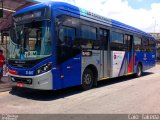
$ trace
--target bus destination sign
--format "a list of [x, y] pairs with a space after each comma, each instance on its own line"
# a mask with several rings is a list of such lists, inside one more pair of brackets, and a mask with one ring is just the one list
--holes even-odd
[[16, 16], [13, 18], [15, 22], [20, 22], [30, 19], [38, 18], [42, 17], [42, 11], [33, 11], [35, 12], [25, 14], [20, 16]]

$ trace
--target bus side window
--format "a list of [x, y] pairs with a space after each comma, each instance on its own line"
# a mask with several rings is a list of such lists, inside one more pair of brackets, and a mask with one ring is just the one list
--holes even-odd
[[143, 52], [147, 52], [148, 51], [148, 47], [149, 43], [148, 39], [144, 38], [142, 40], [142, 48]]
[[156, 45], [154, 40], [150, 39], [149, 42], [149, 52], [154, 52], [154, 50]]
[[60, 55], [61, 53], [61, 57], [65, 57], [65, 59], [68, 59], [72, 53], [73, 42], [75, 38], [75, 28], [64, 26], [62, 26], [59, 33], [59, 37], [60, 43], [61, 51]]
[[80, 39], [80, 44], [82, 49], [99, 49], [99, 43], [97, 39], [97, 29], [94, 27], [93, 27], [86, 25], [81, 25], [80, 32], [79, 36], [78, 36]]
[[114, 32], [114, 30], [111, 34], [111, 45], [110, 43], [111, 46], [110, 47], [111, 51], [124, 51], [124, 37], [122, 33]]
[[77, 36], [79, 33], [79, 28], [80, 30], [79, 25], [80, 27], [79, 23], [79, 19], [69, 16], [65, 15], [61, 15], [57, 17], [57, 20], [59, 23], [57, 27], [58, 28], [57, 32], [58, 30], [57, 47], [57, 64], [60, 64], [66, 61], [67, 60], [72, 58], [77, 55], [81, 53], [80, 46], [80, 40]]
[[142, 39], [138, 37], [134, 37], [134, 49], [136, 52], [140, 52], [141, 51]]
[[61, 26], [63, 27], [59, 30], [59, 40], [61, 41], [59, 41], [61, 45], [70, 46], [73, 44], [73, 40], [75, 39], [75, 28], [65, 26]]

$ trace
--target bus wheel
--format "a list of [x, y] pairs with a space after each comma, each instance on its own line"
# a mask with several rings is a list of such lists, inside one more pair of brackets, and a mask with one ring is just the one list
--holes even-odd
[[84, 70], [82, 78], [82, 85], [81, 85], [83, 90], [87, 90], [92, 88], [93, 84], [94, 77], [93, 76], [93, 72], [89, 69], [88, 68]]
[[136, 77], [140, 77], [142, 74], [142, 66], [139, 64], [138, 64], [136, 73]]

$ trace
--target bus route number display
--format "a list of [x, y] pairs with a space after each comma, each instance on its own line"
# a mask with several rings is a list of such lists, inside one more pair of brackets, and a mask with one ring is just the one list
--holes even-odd
[[33, 57], [37, 57], [37, 51], [29, 51], [25, 52], [25, 58]]

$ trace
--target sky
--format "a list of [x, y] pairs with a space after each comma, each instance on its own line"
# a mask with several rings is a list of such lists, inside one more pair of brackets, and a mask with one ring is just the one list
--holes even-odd
[[[160, 0], [56, 0], [57, 1], [63, 1], [77, 6], [93, 12], [106, 17], [109, 18], [119, 21], [147, 32], [153, 33], [154, 32], [159, 33], [160, 31]], [[40, 2], [46, 2], [50, 0], [48, 0], [36, 0]], [[56, 1], [55, 0], [51, 0], [54, 1]]]

